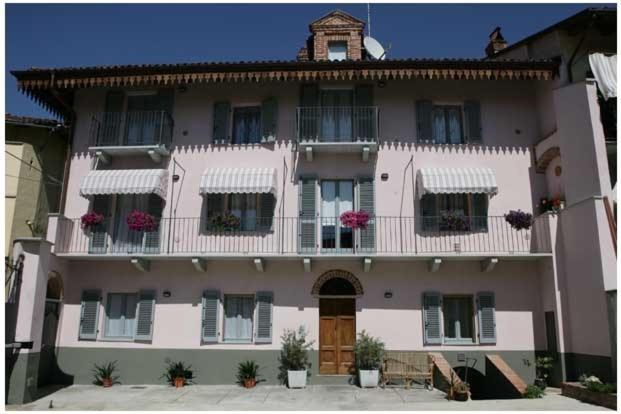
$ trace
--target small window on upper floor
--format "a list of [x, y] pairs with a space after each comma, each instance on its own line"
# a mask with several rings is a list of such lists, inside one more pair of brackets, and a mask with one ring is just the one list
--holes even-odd
[[347, 41], [334, 41], [328, 43], [328, 59], [332, 61], [347, 60]]
[[240, 107], [234, 108], [233, 117], [233, 144], [249, 144], [261, 142], [261, 106], [253, 106], [251, 107]]
[[456, 105], [452, 106], [446, 105], [433, 105], [432, 115], [433, 141], [439, 144], [460, 144], [464, 142], [463, 136], [462, 119], [462, 107]]

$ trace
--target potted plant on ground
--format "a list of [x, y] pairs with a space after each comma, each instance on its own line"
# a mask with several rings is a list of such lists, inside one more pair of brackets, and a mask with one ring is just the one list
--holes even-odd
[[363, 329], [354, 345], [354, 350], [356, 367], [358, 372], [359, 381], [361, 388], [377, 387], [379, 380], [379, 372], [383, 358], [385, 347], [382, 341], [369, 335]]
[[308, 350], [312, 347], [314, 341], [308, 342], [306, 341], [307, 334], [304, 327], [300, 327], [297, 332], [294, 330], [286, 329], [281, 337], [282, 347], [279, 359], [280, 364], [278, 377], [282, 384], [287, 384], [289, 388], [305, 388], [306, 382], [311, 366]]
[[239, 363], [237, 377], [238, 383], [246, 388], [252, 388], [256, 385], [258, 377], [259, 366], [255, 361], [251, 360], [247, 360]]
[[193, 382], [194, 376], [190, 366], [181, 361], [176, 362], [174, 361], [166, 360], [166, 366], [165, 371], [162, 377], [164, 377], [168, 383], [178, 388], [182, 387]]
[[508, 214], [505, 215], [505, 221], [509, 223], [511, 227], [519, 231], [519, 230], [526, 229], [526, 230], [530, 228], [532, 224], [532, 218], [533, 220], [532, 214], [524, 212], [520, 210], [514, 211], [516, 210], [510, 210]]
[[102, 386], [106, 388], [111, 387], [115, 384], [120, 383], [118, 380], [119, 376], [113, 375], [116, 370], [116, 364], [117, 360], [106, 364], [100, 365], [95, 364], [92, 370], [94, 377], [94, 384]]

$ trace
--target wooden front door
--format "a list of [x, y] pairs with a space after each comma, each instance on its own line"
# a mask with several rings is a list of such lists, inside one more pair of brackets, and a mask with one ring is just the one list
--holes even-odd
[[320, 336], [319, 340], [320, 356], [320, 361], [319, 374], [345, 375], [350, 374], [353, 369], [354, 363], [354, 355], [353, 348], [355, 341], [356, 332], [355, 319], [355, 299], [351, 298], [341, 299], [335, 299], [321, 298], [319, 303], [320, 321]]

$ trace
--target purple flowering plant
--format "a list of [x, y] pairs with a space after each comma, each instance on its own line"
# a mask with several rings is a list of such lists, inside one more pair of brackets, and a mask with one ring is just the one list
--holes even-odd
[[132, 210], [129, 214], [127, 218], [127, 224], [130, 230], [139, 231], [145, 231], [150, 232], [156, 230], [157, 226], [156, 220], [154, 216], [146, 212], [137, 210]]
[[510, 210], [508, 214], [505, 214], [505, 221], [509, 223], [511, 227], [517, 230], [527, 229], [531, 228], [533, 217], [531, 213], [527, 213], [520, 210], [514, 211], [516, 210]]
[[341, 224], [345, 227], [355, 229], [366, 229], [370, 218], [370, 214], [363, 210], [357, 211], [347, 211], [341, 214], [340, 218]]

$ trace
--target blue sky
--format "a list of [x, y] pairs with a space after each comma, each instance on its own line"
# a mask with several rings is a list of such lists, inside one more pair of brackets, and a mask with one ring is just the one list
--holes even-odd
[[[125, 64], [255, 60], [292, 60], [308, 35], [308, 23], [336, 8], [343, 10], [366, 21], [367, 4], [277, 4], [261, 5], [187, 4], [183, 5], [147, 4], [124, 5], [108, 4], [90, 5], [6, 4], [6, 112], [19, 115], [49, 116], [45, 111], [17, 91], [15, 81], [9, 70], [36, 67], [54, 67]], [[594, 4], [521, 4], [499, 5], [476, 4], [472, 5], [371, 4], [372, 35], [385, 45], [392, 44], [389, 56], [394, 58], [417, 57], [422, 58], [463, 57], [482, 58], [489, 34], [495, 26], [501, 26], [505, 38], [510, 44]]]

